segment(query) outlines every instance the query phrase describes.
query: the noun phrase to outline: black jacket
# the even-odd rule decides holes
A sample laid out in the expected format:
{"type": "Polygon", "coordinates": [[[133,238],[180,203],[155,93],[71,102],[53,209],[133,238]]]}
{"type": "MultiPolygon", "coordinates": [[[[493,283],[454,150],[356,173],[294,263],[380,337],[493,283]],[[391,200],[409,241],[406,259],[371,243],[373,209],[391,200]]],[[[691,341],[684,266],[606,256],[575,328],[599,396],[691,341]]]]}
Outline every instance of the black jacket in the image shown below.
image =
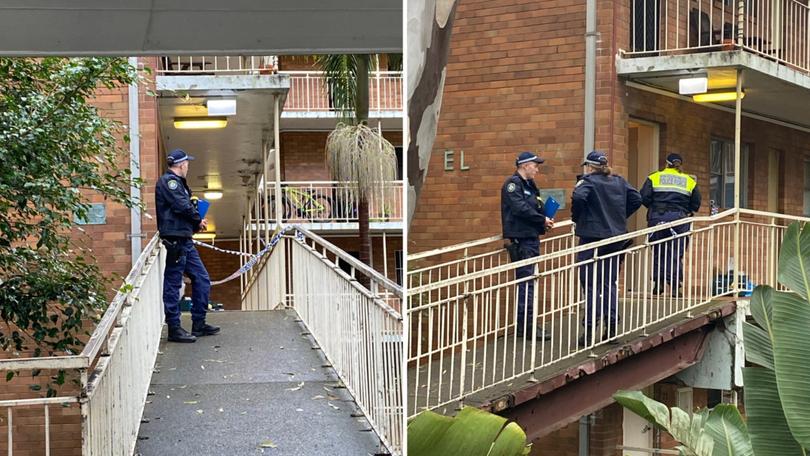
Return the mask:
{"type": "Polygon", "coordinates": [[[626,221],[641,205],[641,194],[622,177],[617,175],[587,174],[577,183],[572,196],[572,221],[576,224],[575,233],[579,237],[591,239],[604,239],[626,233],[627,229],[626,221]]]}
{"type": "Polygon", "coordinates": [[[191,238],[194,232],[198,231],[201,220],[198,210],[191,201],[191,191],[188,186],[185,179],[175,174],[169,170],[159,178],[156,185],[155,196],[158,230],[161,237],[191,238]]]}
{"type": "Polygon", "coordinates": [[[538,190],[533,180],[524,180],[517,172],[504,182],[501,193],[501,213],[503,234],[503,238],[536,238],[541,234],[545,233],[545,224],[546,218],[543,214],[543,203],[538,196],[538,190]]]}

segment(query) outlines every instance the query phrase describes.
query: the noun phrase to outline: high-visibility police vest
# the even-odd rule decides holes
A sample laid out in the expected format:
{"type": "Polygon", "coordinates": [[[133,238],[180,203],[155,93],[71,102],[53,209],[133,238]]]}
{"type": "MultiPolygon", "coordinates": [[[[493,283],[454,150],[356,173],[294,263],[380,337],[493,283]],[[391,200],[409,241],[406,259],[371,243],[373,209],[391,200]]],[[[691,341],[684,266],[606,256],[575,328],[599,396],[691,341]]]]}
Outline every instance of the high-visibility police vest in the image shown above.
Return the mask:
{"type": "Polygon", "coordinates": [[[690,197],[697,184],[695,178],[674,168],[667,168],[653,173],[648,176],[651,182],[654,193],[665,192],[674,192],[690,197]]]}

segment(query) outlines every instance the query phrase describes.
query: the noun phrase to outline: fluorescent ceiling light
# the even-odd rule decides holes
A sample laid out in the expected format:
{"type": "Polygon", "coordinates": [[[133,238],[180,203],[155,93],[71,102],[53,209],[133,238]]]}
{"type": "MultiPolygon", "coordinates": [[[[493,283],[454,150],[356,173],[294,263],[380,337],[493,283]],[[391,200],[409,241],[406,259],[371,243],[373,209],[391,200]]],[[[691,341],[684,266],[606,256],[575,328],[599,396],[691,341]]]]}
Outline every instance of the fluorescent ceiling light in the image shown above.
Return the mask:
{"type": "Polygon", "coordinates": [[[236,99],[209,99],[206,103],[207,108],[209,116],[230,116],[236,114],[236,99]]]}
{"type": "MultiPolygon", "coordinates": [[[[736,91],[732,92],[716,92],[700,94],[693,95],[693,100],[696,102],[712,102],[731,101],[735,101],[737,97],[736,91]]],[[[740,92],[740,99],[744,98],[745,94],[744,92],[740,92]]]]}
{"type": "Polygon", "coordinates": [[[210,232],[204,232],[200,233],[197,233],[193,234],[193,239],[200,240],[205,240],[212,241],[216,238],[216,233],[210,232]]]}
{"type": "Polygon", "coordinates": [[[695,78],[685,78],[679,80],[679,94],[684,95],[688,95],[699,94],[707,92],[708,88],[708,77],[697,77],[695,78]]]}
{"type": "Polygon", "coordinates": [[[178,129],[215,129],[227,127],[227,118],[223,117],[193,117],[179,118],[174,118],[174,127],[178,129]]]}
{"type": "Polygon", "coordinates": [[[223,194],[223,192],[219,190],[209,190],[204,192],[204,195],[205,199],[210,200],[218,200],[222,198],[223,194]]]}

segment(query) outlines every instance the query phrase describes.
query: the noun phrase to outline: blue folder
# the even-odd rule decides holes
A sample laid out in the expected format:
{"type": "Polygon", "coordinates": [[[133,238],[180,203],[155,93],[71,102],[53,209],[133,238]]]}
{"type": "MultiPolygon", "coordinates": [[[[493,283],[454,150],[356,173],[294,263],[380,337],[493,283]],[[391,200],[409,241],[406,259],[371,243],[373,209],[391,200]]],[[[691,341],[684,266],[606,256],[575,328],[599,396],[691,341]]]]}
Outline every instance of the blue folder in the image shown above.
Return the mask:
{"type": "Polygon", "coordinates": [[[549,218],[554,218],[557,212],[560,207],[560,203],[556,201],[552,196],[548,196],[544,203],[544,215],[549,218]]]}
{"type": "Polygon", "coordinates": [[[210,202],[207,201],[203,199],[199,199],[197,203],[198,211],[200,215],[201,218],[205,218],[206,213],[210,206],[210,202]]]}

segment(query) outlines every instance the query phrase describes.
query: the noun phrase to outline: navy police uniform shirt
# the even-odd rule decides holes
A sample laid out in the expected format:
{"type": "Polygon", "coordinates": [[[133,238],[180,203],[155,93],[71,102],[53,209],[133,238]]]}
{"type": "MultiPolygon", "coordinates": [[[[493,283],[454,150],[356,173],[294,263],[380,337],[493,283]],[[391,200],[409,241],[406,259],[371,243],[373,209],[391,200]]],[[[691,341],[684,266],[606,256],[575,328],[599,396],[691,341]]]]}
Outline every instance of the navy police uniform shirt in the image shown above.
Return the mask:
{"type": "Polygon", "coordinates": [[[572,196],[572,221],[576,224],[575,233],[579,237],[589,239],[604,239],[626,233],[627,229],[626,219],[632,215],[641,205],[641,194],[634,188],[621,176],[594,173],[586,175],[577,183],[572,196]]]}
{"type": "Polygon", "coordinates": [[[156,185],[155,195],[158,231],[161,237],[186,238],[191,238],[194,232],[198,231],[201,220],[198,210],[191,201],[191,191],[186,182],[185,178],[179,176],[169,170],[160,177],[156,185]]]}
{"type": "Polygon", "coordinates": [[[543,204],[538,196],[539,192],[533,180],[524,180],[516,171],[503,185],[501,193],[501,213],[503,234],[503,238],[536,238],[541,234],[545,233],[545,224],[546,218],[543,212],[543,204]]]}

